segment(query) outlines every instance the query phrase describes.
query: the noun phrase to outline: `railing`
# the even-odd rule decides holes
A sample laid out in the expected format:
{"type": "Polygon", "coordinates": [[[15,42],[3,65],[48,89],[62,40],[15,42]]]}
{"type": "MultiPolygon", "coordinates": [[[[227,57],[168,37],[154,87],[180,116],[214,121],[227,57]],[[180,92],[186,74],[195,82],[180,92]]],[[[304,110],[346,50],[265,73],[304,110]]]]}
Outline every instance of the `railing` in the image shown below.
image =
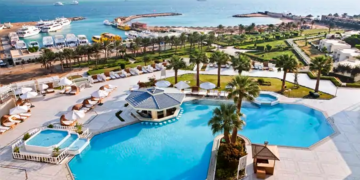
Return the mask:
{"type": "Polygon", "coordinates": [[[91,135],[91,131],[90,133],[89,129],[85,129],[87,130],[83,131],[83,133],[79,135],[81,139],[82,138],[87,138],[91,135]]]}
{"type": "Polygon", "coordinates": [[[13,158],[16,159],[28,160],[32,161],[43,162],[54,164],[58,164],[60,163],[69,155],[67,149],[66,149],[60,153],[57,157],[53,157],[39,154],[21,153],[22,152],[18,153],[13,151],[12,154],[13,154],[13,158]]]}
{"type": "Polygon", "coordinates": [[[68,126],[54,125],[52,129],[58,129],[71,130],[75,130],[78,129],[74,126],[68,126]]]}

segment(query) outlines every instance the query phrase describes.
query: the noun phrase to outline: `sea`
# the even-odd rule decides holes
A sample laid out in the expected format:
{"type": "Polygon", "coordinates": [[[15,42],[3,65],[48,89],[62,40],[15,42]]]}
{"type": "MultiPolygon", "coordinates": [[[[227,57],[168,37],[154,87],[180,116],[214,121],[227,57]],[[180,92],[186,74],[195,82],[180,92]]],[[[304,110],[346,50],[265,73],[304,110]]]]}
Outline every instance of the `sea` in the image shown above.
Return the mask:
{"type": "Polygon", "coordinates": [[[248,25],[252,23],[259,24],[268,24],[281,23],[280,19],[266,17],[248,18],[235,18],[231,15],[262,11],[283,12],[307,16],[305,15],[311,14],[315,16],[332,13],[338,13],[359,14],[360,0],[344,0],[340,1],[330,0],[303,0],[299,1],[289,0],[199,0],[78,0],[79,5],[71,5],[72,0],[0,0],[0,23],[9,22],[26,22],[30,21],[49,20],[58,17],[72,17],[81,16],[87,18],[85,20],[74,22],[69,26],[64,28],[60,31],[51,34],[43,33],[32,37],[24,38],[26,42],[33,40],[41,42],[42,37],[50,35],[73,33],[77,35],[82,34],[86,35],[89,39],[95,35],[99,35],[104,32],[109,32],[125,37],[125,32],[115,28],[103,25],[104,20],[112,20],[117,17],[138,14],[152,13],[173,12],[182,13],[181,16],[146,18],[137,19],[134,21],[144,22],[151,26],[217,26],[221,24],[225,26],[233,26],[241,24],[248,25]],[[57,1],[61,1],[65,6],[53,6],[57,1]]]}

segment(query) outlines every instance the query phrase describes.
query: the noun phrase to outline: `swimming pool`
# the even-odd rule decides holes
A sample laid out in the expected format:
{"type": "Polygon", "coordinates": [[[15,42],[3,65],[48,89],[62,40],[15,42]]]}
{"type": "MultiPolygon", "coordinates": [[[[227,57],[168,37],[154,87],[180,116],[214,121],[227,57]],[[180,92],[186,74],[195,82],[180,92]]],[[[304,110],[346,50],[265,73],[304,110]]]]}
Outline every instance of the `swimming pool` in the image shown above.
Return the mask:
{"type": "Polygon", "coordinates": [[[32,138],[28,140],[26,144],[29,145],[45,147],[47,147],[55,145],[61,142],[68,134],[68,132],[66,131],[48,130],[43,130],[32,138]]]}
{"type": "Polygon", "coordinates": [[[275,96],[268,94],[261,94],[255,99],[258,101],[262,103],[271,103],[278,100],[277,99],[275,96]]]}
{"type": "MultiPolygon", "coordinates": [[[[210,128],[207,124],[212,115],[212,110],[219,106],[217,101],[197,101],[195,102],[186,102],[182,104],[184,112],[180,119],[172,123],[156,127],[139,123],[101,134],[93,137],[90,144],[90,148],[79,155],[75,156],[69,163],[70,168],[76,180],[114,179],[131,180],[135,179],[140,180],[145,179],[149,180],[166,179],[182,179],[193,180],[206,179],[214,136],[210,128]]],[[[272,106],[260,106],[245,102],[242,108],[242,112],[246,114],[246,121],[247,125],[239,133],[245,135],[254,143],[262,143],[267,140],[271,144],[300,147],[308,147],[334,132],[327,122],[323,114],[320,112],[302,105],[284,104],[279,104],[272,106]]]]}

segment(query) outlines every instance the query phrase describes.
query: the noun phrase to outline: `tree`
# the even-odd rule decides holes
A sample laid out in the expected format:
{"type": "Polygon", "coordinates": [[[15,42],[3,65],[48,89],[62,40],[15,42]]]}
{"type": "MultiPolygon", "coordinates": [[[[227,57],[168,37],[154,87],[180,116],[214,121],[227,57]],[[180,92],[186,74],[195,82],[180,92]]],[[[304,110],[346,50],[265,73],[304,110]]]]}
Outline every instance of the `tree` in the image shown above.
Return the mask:
{"type": "Polygon", "coordinates": [[[221,82],[220,78],[221,66],[227,63],[230,59],[228,55],[223,52],[219,51],[216,51],[211,55],[210,60],[211,63],[215,63],[217,65],[218,69],[218,74],[217,72],[218,78],[217,83],[217,87],[220,87],[221,82]]]}
{"type": "Polygon", "coordinates": [[[170,68],[174,68],[173,69],[175,73],[175,84],[177,83],[177,79],[178,71],[179,69],[187,67],[186,66],[186,65],[183,59],[184,58],[178,57],[180,56],[173,55],[170,60],[169,63],[170,68]]]}
{"type": "Polygon", "coordinates": [[[182,33],[181,34],[179,38],[181,42],[181,43],[185,48],[185,43],[187,38],[186,34],[184,32],[182,33]]]}
{"type": "Polygon", "coordinates": [[[281,93],[283,93],[285,89],[286,76],[288,72],[293,71],[298,67],[298,65],[297,60],[293,57],[295,56],[286,54],[284,55],[278,56],[278,57],[274,59],[276,60],[275,63],[278,68],[278,71],[281,71],[281,68],[284,72],[282,82],[281,93]]]}
{"type": "Polygon", "coordinates": [[[330,34],[331,30],[331,29],[335,28],[335,23],[331,22],[329,24],[328,31],[330,34]]]}
{"type": "MultiPolygon", "coordinates": [[[[232,104],[221,104],[220,107],[215,108],[213,112],[213,117],[209,120],[208,125],[211,126],[212,132],[214,134],[223,132],[226,143],[229,144],[230,140],[229,135],[231,130],[235,128],[238,129],[242,129],[242,126],[245,125],[244,121],[240,120],[239,122],[238,114],[236,112],[236,106],[232,104]]],[[[236,141],[232,141],[231,143],[236,143],[236,141]]]]}
{"type": "Polygon", "coordinates": [[[244,25],[240,24],[238,25],[239,35],[243,33],[241,32],[243,32],[245,28],[244,25]]]}
{"type": "Polygon", "coordinates": [[[59,51],[60,52],[55,53],[54,56],[56,60],[60,61],[62,72],[64,72],[64,61],[63,63],[64,58],[65,58],[63,53],[59,51]]]}
{"type": "MultiPolygon", "coordinates": [[[[236,75],[228,85],[232,87],[233,87],[229,93],[228,96],[229,99],[233,99],[233,100],[237,107],[237,109],[236,113],[238,117],[238,121],[241,121],[240,116],[241,118],[241,112],[242,100],[244,99],[248,101],[252,101],[259,95],[260,91],[260,89],[257,83],[253,79],[246,76],[236,75]]],[[[237,136],[238,127],[233,127],[232,133],[231,142],[236,142],[237,136]]]]}
{"type": "Polygon", "coordinates": [[[311,71],[316,71],[317,73],[317,80],[315,88],[315,92],[318,92],[319,88],[319,86],[321,74],[328,74],[332,66],[332,59],[330,57],[324,56],[319,56],[321,57],[316,57],[311,61],[310,68],[311,71]]]}
{"type": "Polygon", "coordinates": [[[63,54],[65,58],[67,65],[68,67],[69,65],[70,63],[70,69],[71,67],[71,59],[73,55],[74,51],[71,49],[66,48],[66,49],[63,50],[63,54]]]}
{"type": "Polygon", "coordinates": [[[237,53],[237,56],[232,57],[232,65],[234,69],[238,71],[238,74],[241,74],[243,70],[244,71],[249,71],[251,69],[251,65],[250,63],[251,61],[247,56],[240,53],[237,53]]]}
{"type": "Polygon", "coordinates": [[[146,63],[150,62],[150,57],[146,55],[144,55],[142,59],[146,67],[146,63]]]}
{"type": "Polygon", "coordinates": [[[196,86],[199,87],[200,85],[199,70],[200,72],[200,63],[206,63],[208,62],[208,58],[205,53],[201,52],[197,52],[199,51],[195,52],[195,54],[191,54],[190,58],[190,62],[193,63],[195,63],[197,67],[197,71],[196,78],[197,81],[196,86]]]}
{"type": "Polygon", "coordinates": [[[221,33],[223,32],[224,28],[224,26],[220,24],[220,25],[217,26],[218,31],[221,33]]]}
{"type": "Polygon", "coordinates": [[[325,46],[321,48],[321,51],[325,53],[328,53],[327,47],[325,46]]]}

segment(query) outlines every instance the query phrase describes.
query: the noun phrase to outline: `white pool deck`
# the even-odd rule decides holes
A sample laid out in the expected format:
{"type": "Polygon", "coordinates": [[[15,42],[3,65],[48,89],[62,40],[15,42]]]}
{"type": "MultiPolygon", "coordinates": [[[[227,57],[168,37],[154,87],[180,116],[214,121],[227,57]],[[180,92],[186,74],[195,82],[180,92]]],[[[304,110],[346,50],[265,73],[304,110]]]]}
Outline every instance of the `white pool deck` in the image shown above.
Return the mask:
{"type": "MultiPolygon", "coordinates": [[[[279,95],[280,102],[296,103],[300,103],[314,107],[325,112],[334,119],[335,124],[340,134],[310,150],[279,147],[280,161],[276,163],[275,174],[267,179],[274,180],[356,180],[360,179],[360,89],[338,88],[337,97],[331,100],[319,100],[288,98],[279,95]]],[[[67,180],[71,178],[65,162],[60,165],[55,165],[12,159],[9,144],[28,130],[52,122],[58,122],[61,115],[74,105],[82,102],[83,99],[89,97],[92,92],[96,90],[105,83],[94,84],[92,88],[87,88],[75,96],[61,95],[57,93],[48,95],[42,100],[32,103],[36,106],[32,110],[32,117],[12,130],[0,136],[0,179],[12,180],[25,179],[25,174],[22,170],[3,168],[7,166],[13,168],[26,169],[29,180],[67,180]]],[[[131,86],[135,84],[140,80],[145,81],[150,77],[154,75],[158,78],[160,77],[160,72],[148,74],[105,82],[118,86],[118,89],[111,94],[105,101],[103,106],[97,106],[94,111],[89,112],[80,122],[84,122],[89,120],[85,125],[94,133],[123,126],[132,123],[133,118],[125,119],[126,122],[119,121],[115,116],[115,112],[123,108],[125,101],[126,93],[131,86]]],[[[309,79],[306,74],[299,74],[299,81],[301,85],[312,87],[315,85],[315,81],[309,79]]],[[[329,83],[322,81],[320,84],[320,90],[335,94],[336,87],[329,83]]],[[[283,74],[274,72],[259,71],[250,73],[254,76],[278,77],[283,74]]],[[[224,70],[223,74],[235,74],[232,70],[224,70]]],[[[248,168],[251,168],[252,161],[249,157],[248,164],[248,168]]],[[[256,179],[254,175],[250,175],[247,179],[252,180],[256,179]]],[[[167,76],[173,76],[173,71],[167,71],[167,76]]],[[[187,73],[189,71],[181,71],[180,74],[187,73]]]]}

